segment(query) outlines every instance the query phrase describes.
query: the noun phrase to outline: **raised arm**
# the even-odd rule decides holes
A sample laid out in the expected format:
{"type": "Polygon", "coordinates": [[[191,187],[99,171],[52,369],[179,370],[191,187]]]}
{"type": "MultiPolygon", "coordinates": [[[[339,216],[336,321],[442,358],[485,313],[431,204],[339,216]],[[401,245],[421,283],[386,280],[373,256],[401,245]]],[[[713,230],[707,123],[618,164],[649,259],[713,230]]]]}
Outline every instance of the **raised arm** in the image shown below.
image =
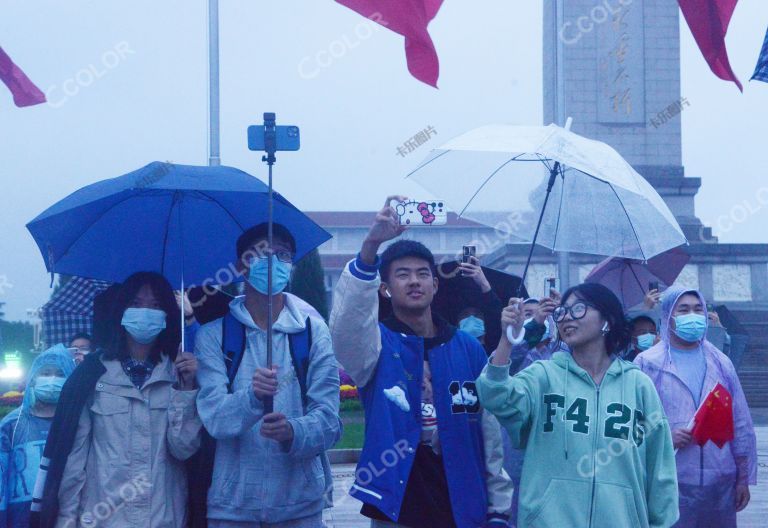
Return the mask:
{"type": "Polygon", "coordinates": [[[373,375],[381,349],[381,337],[378,325],[378,290],[381,282],[378,270],[379,262],[377,254],[381,244],[398,236],[406,229],[400,225],[395,211],[390,205],[391,201],[406,199],[399,196],[389,196],[382,210],[377,213],[375,221],[369,231],[357,257],[345,267],[334,291],[332,312],[330,316],[329,325],[335,353],[339,363],[359,387],[365,386],[373,375]]]}

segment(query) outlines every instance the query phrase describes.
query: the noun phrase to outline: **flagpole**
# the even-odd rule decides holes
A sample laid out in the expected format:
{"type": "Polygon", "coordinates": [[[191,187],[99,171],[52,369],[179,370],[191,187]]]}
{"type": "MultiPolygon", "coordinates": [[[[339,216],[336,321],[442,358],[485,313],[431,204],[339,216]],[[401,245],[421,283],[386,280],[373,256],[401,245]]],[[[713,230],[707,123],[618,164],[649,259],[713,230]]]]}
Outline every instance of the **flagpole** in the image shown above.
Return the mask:
{"type": "Polygon", "coordinates": [[[221,165],[220,152],[220,102],[219,79],[219,0],[208,0],[208,34],[209,56],[209,149],[208,166],[217,166],[221,165]]]}
{"type": "MultiPolygon", "coordinates": [[[[566,126],[566,104],[564,62],[564,43],[559,30],[564,25],[564,0],[553,0],[552,4],[554,9],[552,37],[554,41],[555,60],[554,77],[555,109],[555,121],[560,126],[566,126]]],[[[557,251],[557,260],[558,275],[560,279],[561,294],[570,287],[570,257],[567,251],[557,251]]],[[[549,296],[549,292],[545,291],[543,296],[549,296]]],[[[564,184],[560,192],[564,192],[564,184]]]]}

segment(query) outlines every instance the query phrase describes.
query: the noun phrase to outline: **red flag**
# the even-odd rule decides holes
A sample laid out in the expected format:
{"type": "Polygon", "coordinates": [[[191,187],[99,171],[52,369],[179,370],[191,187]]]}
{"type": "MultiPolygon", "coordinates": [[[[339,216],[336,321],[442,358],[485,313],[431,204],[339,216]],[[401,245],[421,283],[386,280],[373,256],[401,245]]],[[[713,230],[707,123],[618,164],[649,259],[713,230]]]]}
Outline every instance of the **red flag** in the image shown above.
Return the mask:
{"type": "Polygon", "coordinates": [[[20,68],[17,67],[0,46],[0,79],[9,89],[13,96],[14,102],[17,107],[31,106],[45,102],[46,98],[42,91],[33,84],[20,68]]]}
{"type": "Polygon", "coordinates": [[[742,92],[742,85],[734,73],[730,65],[725,44],[725,36],[734,10],[738,0],[679,0],[680,7],[696,41],[705,59],[715,75],[724,80],[733,81],[742,92]]]}
{"type": "Polygon", "coordinates": [[[405,51],[409,71],[415,78],[436,88],[439,75],[439,61],[433,42],[427,30],[428,23],[436,16],[443,0],[335,0],[339,3],[405,37],[405,51]]]}
{"type": "Polygon", "coordinates": [[[707,396],[694,417],[694,425],[692,433],[693,439],[698,445],[703,446],[709,439],[721,449],[728,442],[734,439],[734,423],[732,405],[732,396],[725,387],[718,383],[707,396]]]}

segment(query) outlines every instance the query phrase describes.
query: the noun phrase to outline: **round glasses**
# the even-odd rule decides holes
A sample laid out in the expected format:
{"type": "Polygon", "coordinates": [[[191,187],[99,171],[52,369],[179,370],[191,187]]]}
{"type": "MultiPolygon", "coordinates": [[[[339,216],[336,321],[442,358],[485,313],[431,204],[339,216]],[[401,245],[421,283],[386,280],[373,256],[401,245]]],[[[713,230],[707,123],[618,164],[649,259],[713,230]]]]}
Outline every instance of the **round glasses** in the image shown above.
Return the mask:
{"type": "MultiPolygon", "coordinates": [[[[294,258],[292,253],[290,251],[280,250],[276,250],[271,253],[276,257],[278,261],[285,263],[292,263],[294,258]]],[[[255,258],[266,260],[269,256],[268,252],[262,252],[255,255],[255,258]]]]}
{"type": "Polygon", "coordinates": [[[552,316],[555,322],[559,323],[563,321],[569,312],[572,320],[577,320],[583,318],[586,314],[588,306],[594,308],[594,306],[584,301],[578,301],[570,306],[561,305],[554,309],[552,316]]]}

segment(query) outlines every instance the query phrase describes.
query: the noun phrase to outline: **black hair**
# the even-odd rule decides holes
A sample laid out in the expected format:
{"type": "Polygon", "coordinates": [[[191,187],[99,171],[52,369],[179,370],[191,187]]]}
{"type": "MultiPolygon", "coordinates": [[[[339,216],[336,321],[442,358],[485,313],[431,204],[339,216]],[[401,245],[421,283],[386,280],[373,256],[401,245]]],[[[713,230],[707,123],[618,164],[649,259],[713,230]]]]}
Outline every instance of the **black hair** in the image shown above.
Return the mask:
{"type": "Polygon", "coordinates": [[[411,257],[426,261],[429,265],[432,275],[436,276],[436,267],[434,257],[431,251],[421,243],[413,240],[399,240],[388,247],[381,255],[380,273],[382,278],[385,282],[389,279],[389,274],[392,263],[397,260],[404,258],[411,257]]]}
{"type": "Polygon", "coordinates": [[[639,321],[645,321],[649,322],[654,325],[658,332],[658,326],[656,322],[650,317],[646,315],[640,315],[638,316],[633,318],[629,321],[630,329],[630,330],[634,330],[635,323],[639,321]]]}
{"type": "Polygon", "coordinates": [[[107,349],[104,354],[105,359],[126,359],[129,355],[126,344],[126,331],[122,324],[122,318],[125,311],[130,306],[140,289],[145,285],[149,286],[159,302],[161,310],[166,313],[166,327],[158,336],[150,353],[149,359],[156,363],[160,361],[162,355],[167,355],[174,361],[180,341],[180,311],[173,291],[169,283],[162,275],[152,272],[138,272],[127,278],[120,287],[113,302],[107,337],[107,349]]]}
{"type": "MultiPolygon", "coordinates": [[[[268,236],[268,223],[262,223],[245,230],[238,238],[236,244],[237,260],[241,260],[245,252],[249,250],[257,241],[266,239],[268,236]]],[[[273,237],[278,238],[289,243],[292,252],[296,253],[296,244],[295,239],[288,229],[281,224],[273,223],[273,237]]]]}
{"type": "Polygon", "coordinates": [[[93,342],[92,336],[90,334],[83,332],[78,332],[71,337],[68,342],[68,345],[70,345],[76,340],[80,339],[84,339],[93,342]]]}
{"type": "Polygon", "coordinates": [[[594,306],[608,323],[609,330],[605,336],[605,345],[609,354],[619,353],[629,346],[631,339],[630,326],[625,317],[623,308],[621,303],[614,293],[608,288],[598,283],[582,283],[568,289],[561,297],[564,303],[571,295],[575,295],[594,306]]]}

